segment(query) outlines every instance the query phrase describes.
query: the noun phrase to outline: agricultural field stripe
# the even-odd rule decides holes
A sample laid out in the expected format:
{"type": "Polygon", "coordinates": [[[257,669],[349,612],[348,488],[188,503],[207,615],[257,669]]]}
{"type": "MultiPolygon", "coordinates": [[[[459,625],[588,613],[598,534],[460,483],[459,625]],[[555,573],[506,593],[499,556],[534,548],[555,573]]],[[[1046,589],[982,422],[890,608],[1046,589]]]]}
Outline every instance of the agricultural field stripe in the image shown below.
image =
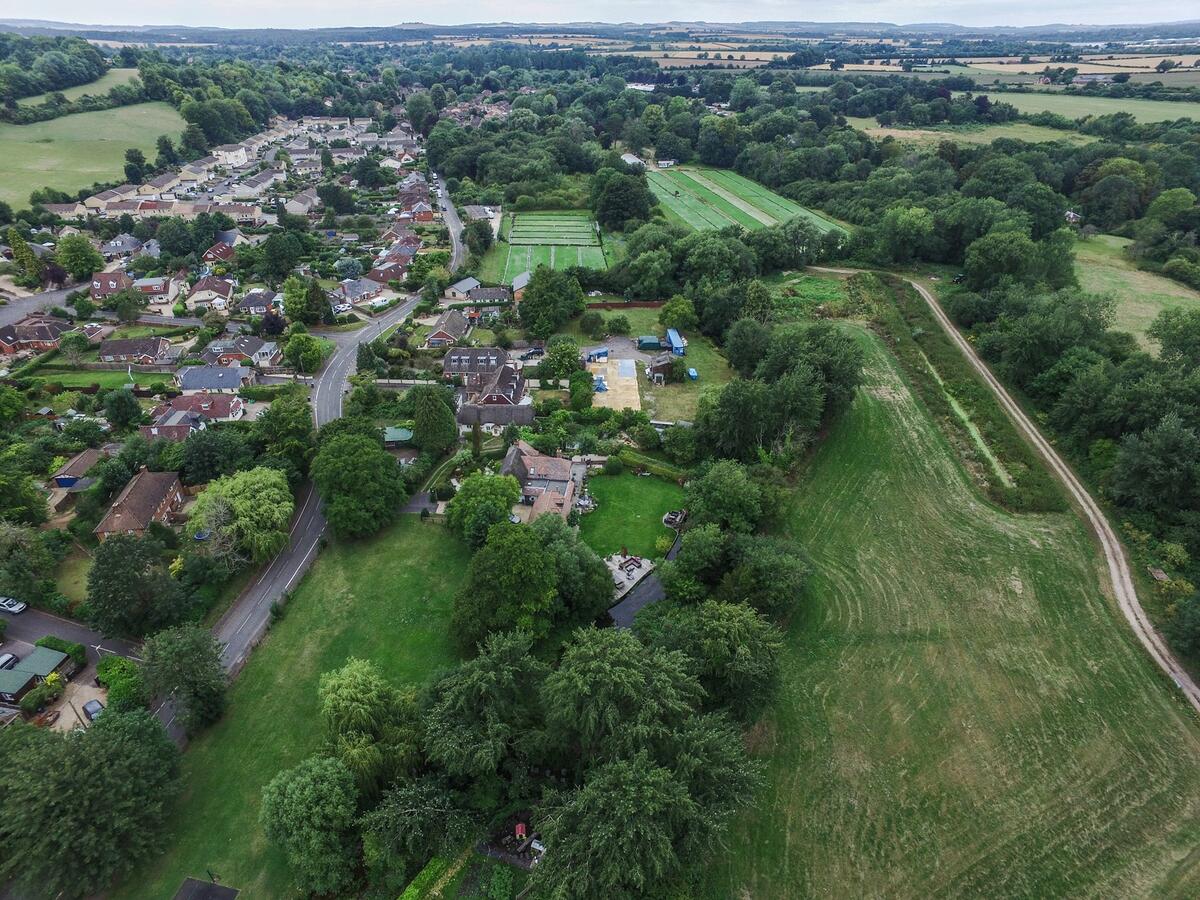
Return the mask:
{"type": "Polygon", "coordinates": [[[702,186],[707,188],[720,198],[732,206],[753,217],[763,224],[768,226],[777,224],[781,220],[706,177],[701,172],[693,170],[685,173],[690,178],[702,186]]]}
{"type": "Polygon", "coordinates": [[[672,170],[671,176],[674,182],[689,193],[697,202],[724,215],[733,223],[752,230],[762,227],[764,223],[757,217],[729,202],[698,180],[691,177],[688,171],[672,170]]]}
{"type": "Polygon", "coordinates": [[[694,228],[701,230],[717,229],[737,222],[718,210],[708,207],[692,193],[689,185],[680,183],[654,172],[651,185],[661,201],[666,203],[678,216],[694,228]],[[681,193],[675,194],[676,188],[681,193]]]}

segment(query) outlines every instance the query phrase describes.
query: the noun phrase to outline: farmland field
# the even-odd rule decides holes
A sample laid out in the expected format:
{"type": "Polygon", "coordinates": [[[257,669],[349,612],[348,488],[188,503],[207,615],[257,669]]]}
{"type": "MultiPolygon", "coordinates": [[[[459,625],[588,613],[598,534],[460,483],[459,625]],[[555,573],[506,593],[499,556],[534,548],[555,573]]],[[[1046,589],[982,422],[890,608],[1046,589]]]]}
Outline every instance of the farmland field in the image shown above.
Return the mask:
{"type": "Polygon", "coordinates": [[[467,549],[444,529],[408,515],[375,537],[350,544],[336,544],[322,552],[277,623],[229,690],[229,709],[219,723],[193,741],[183,759],[184,793],[164,834],[164,851],[108,895],[116,900],[171,898],[185,876],[204,877],[208,870],[219,874],[223,883],[241,889],[244,897],[280,898],[298,896],[283,852],[268,842],[258,823],[261,789],[274,775],[320,749],[323,734],[316,706],[318,677],[354,656],[371,660],[397,685],[418,685],[458,660],[449,637],[449,612],[469,558],[467,549]]]}
{"type": "Polygon", "coordinates": [[[607,267],[607,261],[594,220],[588,212],[563,211],[559,212],[526,212],[513,214],[508,226],[507,242],[497,241],[485,256],[481,266],[480,276],[483,281],[510,284],[516,276],[526,271],[531,272],[540,265],[561,269],[577,266],[602,269],[607,267]]]}
{"type": "Polygon", "coordinates": [[[840,225],[823,216],[782,197],[759,184],[728,170],[681,166],[663,170],[647,169],[650,186],[660,203],[679,219],[699,230],[717,229],[736,224],[752,230],[800,217],[806,218],[823,231],[844,230],[840,225]]]}
{"type": "Polygon", "coordinates": [[[1090,293],[1111,294],[1116,298],[1115,327],[1133,334],[1143,346],[1151,347],[1145,331],[1161,310],[1171,308],[1200,309],[1200,292],[1161,275],[1139,270],[1122,252],[1131,240],[1111,235],[1098,235],[1088,240],[1077,242],[1075,249],[1075,270],[1081,286],[1090,293]]]}
{"type": "Polygon", "coordinates": [[[20,209],[27,206],[30,192],[47,185],[70,193],[97,183],[122,179],[125,150],[135,146],[152,158],[157,138],[164,133],[176,139],[186,124],[178,112],[166,103],[156,102],[72,115],[30,125],[0,124],[0,199],[20,209]]]}
{"type": "MultiPolygon", "coordinates": [[[[74,100],[86,94],[97,96],[104,95],[113,87],[130,83],[138,74],[138,70],[134,68],[114,68],[109,70],[97,80],[89,83],[63,89],[61,92],[67,100],[74,100]]],[[[16,102],[20,105],[36,105],[44,102],[50,94],[40,94],[20,99],[16,102]]]]}
{"type": "Polygon", "coordinates": [[[729,847],[705,873],[706,897],[874,897],[1196,896],[1200,890],[1200,770],[1195,765],[1200,736],[1194,717],[1141,650],[1101,583],[1102,563],[1089,534],[1074,513],[1014,516],[980,499],[943,435],[913,395],[890,354],[872,333],[856,330],[867,357],[865,384],[809,464],[781,517],[788,533],[811,557],[815,575],[787,630],[779,699],[748,736],[766,766],[766,781],[753,806],[728,829],[729,847]]]}
{"type": "Polygon", "coordinates": [[[944,141],[965,145],[986,144],[1001,138],[1005,138],[1033,143],[1044,143],[1058,141],[1080,144],[1096,141],[1095,137],[1068,130],[1017,122],[978,126],[936,126],[923,128],[902,126],[883,127],[872,117],[847,117],[847,123],[877,139],[892,137],[898,141],[921,146],[936,146],[944,141]]]}
{"type": "MultiPolygon", "coordinates": [[[[1054,92],[1033,92],[1029,93],[995,93],[990,95],[992,101],[1010,103],[1023,113],[1034,114],[1046,111],[1074,119],[1090,115],[1099,116],[1121,112],[1131,114],[1138,122],[1158,122],[1186,118],[1200,121],[1200,102],[1182,102],[1128,98],[1122,99],[1088,96],[1076,93],[1054,92]]],[[[986,90],[981,89],[975,93],[987,94],[986,90]]]]}

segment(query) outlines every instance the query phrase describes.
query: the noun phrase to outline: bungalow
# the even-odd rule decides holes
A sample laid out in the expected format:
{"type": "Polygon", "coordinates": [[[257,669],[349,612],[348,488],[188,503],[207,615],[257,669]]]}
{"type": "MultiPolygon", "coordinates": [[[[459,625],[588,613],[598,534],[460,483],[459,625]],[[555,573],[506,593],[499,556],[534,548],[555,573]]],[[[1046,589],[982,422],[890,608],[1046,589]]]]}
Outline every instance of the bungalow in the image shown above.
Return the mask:
{"type": "Polygon", "coordinates": [[[209,421],[218,422],[238,421],[245,414],[245,404],[241,397],[233,394],[197,393],[174,397],[152,409],[150,415],[156,420],[172,411],[192,412],[209,421]]]}
{"type": "Polygon", "coordinates": [[[48,316],[31,315],[24,318],[15,323],[0,327],[0,352],[10,354],[26,350],[46,351],[57,348],[62,335],[74,329],[73,325],[64,319],[48,316]]]}
{"type": "Polygon", "coordinates": [[[407,276],[407,268],[405,264],[397,261],[388,261],[376,266],[362,276],[366,279],[385,285],[393,281],[402,281],[407,276]]]}
{"type": "Polygon", "coordinates": [[[55,485],[60,488],[69,488],[73,486],[88,473],[93,466],[104,457],[99,450],[92,448],[87,448],[72,457],[55,471],[51,477],[55,485]]]}
{"type": "Polygon", "coordinates": [[[204,251],[201,258],[205,263],[227,263],[236,259],[236,251],[232,244],[219,241],[204,251]]]}
{"type": "Polygon", "coordinates": [[[282,300],[277,292],[263,288],[256,288],[247,292],[236,308],[240,314],[250,316],[264,316],[268,310],[279,310],[282,306],[282,300]]]}
{"type": "Polygon", "coordinates": [[[527,270],[515,276],[513,279],[511,287],[513,300],[519,303],[523,298],[531,277],[531,273],[527,270]]]}
{"type": "Polygon", "coordinates": [[[142,241],[127,233],[122,233],[101,245],[100,252],[107,259],[113,259],[119,257],[131,256],[139,252],[143,245],[142,241]]]}
{"type": "Polygon", "coordinates": [[[464,338],[469,330],[469,324],[465,316],[458,310],[451,309],[446,311],[438,318],[426,340],[427,347],[442,347],[456,343],[464,338]]]}
{"type": "Polygon", "coordinates": [[[467,298],[470,302],[485,305],[511,302],[512,297],[507,287],[485,287],[481,286],[470,289],[467,293],[467,298]]]}
{"type": "Polygon", "coordinates": [[[249,364],[268,366],[276,364],[281,356],[277,343],[264,341],[260,338],[252,335],[240,335],[230,339],[213,340],[202,353],[201,357],[206,364],[222,366],[249,364]]]}
{"type": "Polygon", "coordinates": [[[100,360],[104,362],[122,362],[136,364],[153,364],[162,362],[168,359],[170,354],[170,344],[167,338],[148,336],[139,338],[109,339],[101,342],[98,353],[100,360]]]}
{"type": "Polygon", "coordinates": [[[147,298],[150,303],[168,303],[174,300],[179,291],[179,284],[173,279],[166,276],[136,279],[132,284],[132,288],[147,298]]]}
{"type": "Polygon", "coordinates": [[[183,394],[212,393],[237,393],[243,386],[254,383],[256,376],[252,367],[204,365],[184,367],[177,372],[175,378],[183,394]]]}
{"type": "Polygon", "coordinates": [[[189,293],[185,304],[190,310],[195,310],[201,307],[219,311],[226,310],[231,299],[234,287],[234,283],[230,280],[213,276],[207,276],[198,280],[189,293]]]}
{"type": "Polygon", "coordinates": [[[346,279],[340,282],[337,288],[331,293],[335,302],[342,302],[355,304],[365,302],[379,296],[383,290],[383,284],[368,278],[360,278],[356,279],[346,279]]]}
{"type": "Polygon", "coordinates": [[[532,517],[547,513],[554,513],[566,519],[572,509],[575,491],[575,484],[571,476],[571,460],[541,454],[523,440],[519,440],[509,447],[500,469],[501,475],[513,475],[520,483],[522,503],[533,507],[532,517]]]}
{"type": "Polygon", "coordinates": [[[446,290],[446,295],[449,299],[456,300],[467,300],[470,291],[478,288],[482,286],[480,282],[473,277],[468,277],[450,285],[446,290]]]}
{"type": "Polygon", "coordinates": [[[133,279],[123,271],[115,271],[113,272],[97,272],[92,275],[90,293],[91,299],[98,303],[104,301],[108,296],[133,287],[133,279]]]}
{"type": "Polygon", "coordinates": [[[9,669],[0,670],[0,702],[11,707],[17,707],[22,699],[37,685],[37,679],[31,672],[15,669],[9,669]]]}
{"type": "Polygon", "coordinates": [[[141,537],[153,522],[166,524],[170,516],[183,505],[183,491],[178,475],[174,472],[151,472],[143,467],[133,476],[114,501],[94,532],[101,541],[115,534],[129,534],[141,537]]]}

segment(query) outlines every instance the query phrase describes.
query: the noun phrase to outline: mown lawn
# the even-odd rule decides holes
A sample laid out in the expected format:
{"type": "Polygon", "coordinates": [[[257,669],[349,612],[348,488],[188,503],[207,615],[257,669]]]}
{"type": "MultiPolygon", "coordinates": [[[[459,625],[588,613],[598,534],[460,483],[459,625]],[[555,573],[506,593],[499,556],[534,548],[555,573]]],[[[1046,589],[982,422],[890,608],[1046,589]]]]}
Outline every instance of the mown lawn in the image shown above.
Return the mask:
{"type": "Polygon", "coordinates": [[[96,183],[122,179],[125,150],[136,146],[153,159],[156,139],[165,133],[176,140],[186,124],[176,110],[164,101],[65,116],[45,122],[26,125],[0,124],[0,201],[8,202],[18,209],[27,207],[30,192],[46,185],[69,193],[96,183]]]}
{"type": "MultiPolygon", "coordinates": [[[[130,382],[130,376],[127,371],[71,369],[44,367],[33,372],[33,377],[44,382],[56,383],[68,388],[77,388],[97,384],[102,388],[115,388],[124,386],[130,382]]],[[[142,385],[148,385],[158,382],[170,384],[172,380],[171,373],[149,373],[133,372],[132,381],[142,385]]]]}
{"type": "Polygon", "coordinates": [[[1115,324],[1118,329],[1130,332],[1146,347],[1153,347],[1144,332],[1160,311],[1170,308],[1200,309],[1200,292],[1164,276],[1139,270],[1124,254],[1124,248],[1130,243],[1130,239],[1109,235],[1098,235],[1087,240],[1080,240],[1075,247],[1075,272],[1083,289],[1092,293],[1111,293],[1116,299],[1115,324]]]}
{"type": "Polygon", "coordinates": [[[607,556],[625,549],[632,555],[654,558],[659,555],[656,549],[657,538],[673,534],[661,521],[664,514],[683,505],[683,490],[677,485],[657,477],[640,477],[628,472],[619,476],[599,475],[588,478],[588,490],[598,503],[596,510],[583,516],[580,523],[580,536],[600,556],[607,556]]]}
{"type": "Polygon", "coordinates": [[[925,409],[915,401],[889,353],[875,336],[859,331],[868,361],[864,385],[850,410],[835,423],[784,507],[785,532],[810,554],[814,575],[787,629],[779,697],[748,739],[766,767],[766,780],[751,809],[731,825],[727,848],[704,875],[704,895],[714,898],[877,897],[1197,896],[1200,892],[1200,769],[1195,764],[1200,742],[1196,719],[1143,653],[1102,585],[1102,562],[1090,536],[1074,513],[1013,516],[980,499],[925,409]]]}
{"type": "Polygon", "coordinates": [[[220,723],[191,744],[183,759],[185,793],[173,816],[159,861],[138,871],[109,896],[155,900],[172,896],[186,876],[206,877],[208,870],[219,875],[223,884],[241,889],[244,897],[282,898],[296,895],[285,859],[267,842],[257,822],[261,789],[276,773],[319,749],[322,738],[316,707],[318,677],[355,656],[375,661],[396,684],[420,684],[441,668],[457,662],[448,631],[452,598],[467,571],[468,549],[443,528],[406,515],[403,520],[367,542],[333,545],[324,551],[263,644],[254,653],[230,691],[228,712],[220,723]]]}
{"type": "Polygon", "coordinates": [[[59,591],[73,604],[83,603],[87,598],[87,576],[92,564],[92,557],[76,546],[60,563],[56,575],[56,584],[59,591]]]}

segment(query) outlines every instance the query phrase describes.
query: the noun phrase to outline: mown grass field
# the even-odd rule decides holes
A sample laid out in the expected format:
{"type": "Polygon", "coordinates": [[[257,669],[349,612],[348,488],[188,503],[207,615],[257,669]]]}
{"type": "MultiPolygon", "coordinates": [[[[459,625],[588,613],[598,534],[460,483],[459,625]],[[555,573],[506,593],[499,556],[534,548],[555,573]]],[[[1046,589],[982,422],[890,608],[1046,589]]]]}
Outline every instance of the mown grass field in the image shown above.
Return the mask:
{"type": "Polygon", "coordinates": [[[18,208],[28,207],[29,193],[45,185],[71,193],[99,182],[123,179],[124,154],[128,148],[137,147],[153,159],[156,139],[164,133],[176,139],[186,125],[182,117],[168,103],[154,102],[94,112],[80,113],[30,125],[0,124],[0,199],[18,208]]]}
{"type": "MultiPolygon", "coordinates": [[[[131,378],[127,371],[119,370],[92,370],[61,368],[47,366],[36,370],[33,377],[42,382],[57,383],[68,389],[88,386],[96,384],[103,388],[118,388],[130,383],[131,378]]],[[[169,385],[172,381],[171,373],[153,373],[133,372],[132,381],[141,385],[149,385],[159,382],[169,385]]]]}
{"type": "Polygon", "coordinates": [[[1077,243],[1075,249],[1075,270],[1081,286],[1090,293],[1110,293],[1116,298],[1115,323],[1117,328],[1134,334],[1142,345],[1148,348],[1153,346],[1144,332],[1161,310],[1172,308],[1200,309],[1200,292],[1164,276],[1139,270],[1124,254],[1124,248],[1130,243],[1129,239],[1108,235],[1098,235],[1077,243]]]}
{"type": "Polygon", "coordinates": [[[1125,98],[1120,99],[1091,96],[1078,93],[1054,92],[1032,92],[1028,93],[999,93],[990,95],[993,101],[1009,103],[1023,113],[1034,114],[1041,112],[1049,112],[1075,119],[1087,116],[1101,116],[1120,112],[1130,114],[1139,122],[1173,121],[1180,118],[1189,118],[1200,121],[1200,102],[1171,101],[1125,98]]]}
{"type": "Polygon", "coordinates": [[[1101,559],[1088,533],[1073,513],[1013,516],[980,499],[946,441],[912,394],[878,337],[858,330],[867,358],[866,380],[851,409],[833,427],[791,495],[784,530],[810,554],[815,575],[788,628],[780,697],[749,738],[766,767],[766,781],[753,807],[728,829],[728,848],[704,874],[704,893],[712,898],[885,897],[1197,896],[1200,891],[1200,767],[1200,728],[1136,643],[1101,585],[1101,559]]]}
{"type": "MultiPolygon", "coordinates": [[[[61,92],[67,100],[74,100],[88,94],[95,96],[100,96],[105,94],[113,87],[130,83],[138,74],[138,70],[134,68],[114,68],[109,70],[97,80],[86,84],[63,89],[61,92]]],[[[50,95],[45,93],[24,98],[17,101],[20,106],[28,106],[42,104],[50,95]]]]}
{"type": "Polygon", "coordinates": [[[583,516],[580,523],[580,536],[595,552],[604,557],[625,549],[633,555],[653,558],[659,555],[655,548],[658,538],[672,535],[672,531],[661,523],[664,514],[683,505],[683,489],[674,483],[655,477],[642,477],[628,473],[617,476],[599,475],[588,478],[587,488],[598,504],[597,509],[583,516]]]}
{"type": "Polygon", "coordinates": [[[245,897],[277,898],[298,896],[283,856],[267,842],[258,824],[261,789],[278,772],[318,750],[322,737],[316,708],[318,676],[356,656],[374,661],[395,684],[420,684],[440,669],[456,663],[448,630],[452,598],[465,574],[470,553],[444,528],[406,515],[401,521],[367,542],[333,545],[322,553],[264,643],[254,653],[230,691],[226,717],[190,745],[183,762],[185,792],[171,820],[163,853],[110,894],[111,898],[157,900],[173,896],[185,876],[205,877],[208,870],[220,875],[222,883],[240,889],[245,897]]]}
{"type": "Polygon", "coordinates": [[[647,169],[647,175],[651,189],[661,204],[680,220],[699,230],[716,229],[737,225],[752,230],[779,223],[797,217],[806,218],[823,231],[843,230],[842,226],[825,217],[779,195],[762,186],[731,171],[690,166],[678,166],[667,169],[647,169]]]}
{"type": "Polygon", "coordinates": [[[485,255],[480,268],[480,280],[510,285],[515,277],[526,271],[532,272],[540,265],[561,269],[577,266],[604,269],[608,264],[594,220],[590,213],[581,211],[556,211],[552,212],[525,212],[513,214],[500,234],[508,240],[496,242],[485,255]]]}

